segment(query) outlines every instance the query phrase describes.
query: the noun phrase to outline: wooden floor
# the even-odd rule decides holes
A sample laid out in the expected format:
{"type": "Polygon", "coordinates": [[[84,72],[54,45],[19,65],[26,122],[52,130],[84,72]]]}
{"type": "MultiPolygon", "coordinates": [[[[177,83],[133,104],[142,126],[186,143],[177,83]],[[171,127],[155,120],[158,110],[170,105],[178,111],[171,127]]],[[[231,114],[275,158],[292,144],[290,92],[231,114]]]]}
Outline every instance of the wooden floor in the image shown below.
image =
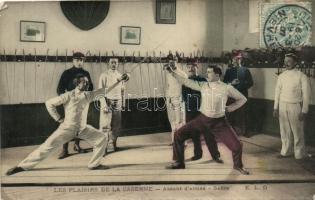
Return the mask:
{"type": "MultiPolygon", "coordinates": [[[[38,165],[35,169],[10,176],[5,176],[6,170],[19,162],[37,146],[30,146],[1,149],[1,174],[2,194],[11,199],[57,199],[69,199],[76,197],[75,199],[114,199],[115,195],[121,195],[119,199],[143,199],[152,195],[151,199],[166,199],[162,195],[178,195],[188,199],[191,194],[199,195],[197,199],[211,199],[216,196],[229,199],[229,195],[235,196],[238,190],[250,195],[239,196],[241,200],[254,194],[276,194],[285,196],[290,194],[284,192],[288,188],[292,188],[291,195],[305,195],[299,199],[310,199],[315,193],[315,161],[313,157],[305,161],[297,161],[293,158],[277,159],[281,143],[279,138],[269,136],[261,134],[248,138],[241,138],[243,145],[243,159],[245,167],[250,171],[251,175],[245,176],[232,169],[231,153],[224,145],[218,144],[224,164],[217,164],[212,161],[204,143],[203,145],[204,155],[202,159],[197,161],[188,161],[193,154],[193,146],[190,142],[185,151],[186,163],[186,169],[176,170],[168,170],[164,168],[171,160],[172,155],[169,132],[148,135],[121,137],[118,141],[120,151],[108,154],[103,160],[102,164],[109,166],[109,170],[88,170],[86,166],[92,153],[75,154],[63,160],[57,160],[58,152],[54,152],[50,157],[38,165]],[[204,198],[207,193],[209,198],[204,198]],[[45,198],[40,195],[45,194],[45,198]]],[[[314,149],[308,146],[308,153],[314,154],[314,149]]],[[[82,144],[88,148],[88,144],[82,144]]]]}

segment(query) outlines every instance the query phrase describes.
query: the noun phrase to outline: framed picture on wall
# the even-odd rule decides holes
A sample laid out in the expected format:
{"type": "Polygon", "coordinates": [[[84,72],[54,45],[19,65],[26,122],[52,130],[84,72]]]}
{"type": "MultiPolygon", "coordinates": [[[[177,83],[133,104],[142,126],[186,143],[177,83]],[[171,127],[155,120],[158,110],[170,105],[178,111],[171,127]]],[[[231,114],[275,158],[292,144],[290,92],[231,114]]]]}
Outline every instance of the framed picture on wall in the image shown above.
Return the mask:
{"type": "Polygon", "coordinates": [[[156,0],[156,23],[159,24],[176,24],[176,0],[156,0]]]}
{"type": "Polygon", "coordinates": [[[121,26],[120,29],[120,43],[123,44],[136,45],[140,45],[141,35],[141,27],[125,26],[121,26]]]}
{"type": "Polygon", "coordinates": [[[31,21],[20,21],[20,41],[25,42],[45,42],[45,34],[46,24],[45,22],[31,21]]]}

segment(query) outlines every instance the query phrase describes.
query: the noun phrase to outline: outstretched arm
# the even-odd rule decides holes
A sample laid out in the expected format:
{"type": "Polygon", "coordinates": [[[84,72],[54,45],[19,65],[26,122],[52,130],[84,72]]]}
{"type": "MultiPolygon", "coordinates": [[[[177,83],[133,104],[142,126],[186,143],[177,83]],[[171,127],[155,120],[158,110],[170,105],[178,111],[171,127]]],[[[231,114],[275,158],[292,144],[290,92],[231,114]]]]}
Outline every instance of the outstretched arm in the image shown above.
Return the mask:
{"type": "Polygon", "coordinates": [[[110,86],[106,86],[93,91],[89,93],[89,101],[91,101],[95,100],[96,97],[105,97],[107,93],[117,86],[121,81],[125,81],[125,82],[129,80],[129,76],[127,74],[123,74],[120,78],[118,78],[116,83],[115,83],[110,86]]]}
{"type": "Polygon", "coordinates": [[[187,78],[187,75],[183,71],[178,68],[176,68],[176,69],[168,73],[172,73],[172,74],[179,82],[187,87],[192,88],[194,90],[201,91],[202,85],[207,83],[199,81],[192,80],[187,78]]]}

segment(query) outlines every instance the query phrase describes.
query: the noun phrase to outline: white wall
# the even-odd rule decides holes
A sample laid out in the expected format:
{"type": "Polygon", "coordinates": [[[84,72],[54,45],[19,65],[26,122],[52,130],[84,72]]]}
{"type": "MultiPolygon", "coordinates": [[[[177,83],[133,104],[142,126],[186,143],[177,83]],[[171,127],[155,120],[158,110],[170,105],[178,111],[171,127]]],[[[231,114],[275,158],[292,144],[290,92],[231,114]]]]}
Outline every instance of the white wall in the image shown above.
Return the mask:
{"type": "Polygon", "coordinates": [[[191,52],[204,49],[205,53],[215,55],[219,55],[222,50],[223,39],[222,32],[222,0],[177,0],[176,15],[176,25],[158,24],[155,23],[155,0],[131,1],[125,1],[115,1],[110,3],[110,8],[107,16],[101,24],[92,30],[87,31],[83,31],[77,28],[69,22],[63,14],[58,2],[11,2],[7,3],[9,7],[1,13],[0,20],[0,42],[1,54],[5,48],[7,54],[13,54],[15,49],[18,49],[18,54],[22,54],[22,48],[27,53],[34,53],[34,48],[36,48],[38,54],[45,55],[48,48],[51,56],[58,50],[60,55],[65,54],[66,48],[71,55],[72,50],[90,51],[98,55],[99,50],[104,55],[105,51],[119,53],[121,56],[124,50],[130,55],[135,51],[141,51],[142,56],[148,51],[152,54],[152,51],[167,53],[170,50],[184,52],[186,55],[191,52]],[[46,43],[22,42],[19,41],[19,24],[20,20],[24,20],[43,21],[47,23],[46,43]],[[141,45],[120,45],[119,32],[120,26],[141,26],[141,45]]]}
{"type": "MultiPolygon", "coordinates": [[[[277,71],[277,69],[269,68],[250,68],[250,71],[252,75],[254,82],[254,83],[253,87],[249,89],[249,97],[255,98],[262,99],[274,100],[275,87],[278,76],[276,75],[277,71]]],[[[315,105],[315,78],[313,77],[308,79],[309,80],[311,88],[311,99],[310,104],[315,105]]]]}

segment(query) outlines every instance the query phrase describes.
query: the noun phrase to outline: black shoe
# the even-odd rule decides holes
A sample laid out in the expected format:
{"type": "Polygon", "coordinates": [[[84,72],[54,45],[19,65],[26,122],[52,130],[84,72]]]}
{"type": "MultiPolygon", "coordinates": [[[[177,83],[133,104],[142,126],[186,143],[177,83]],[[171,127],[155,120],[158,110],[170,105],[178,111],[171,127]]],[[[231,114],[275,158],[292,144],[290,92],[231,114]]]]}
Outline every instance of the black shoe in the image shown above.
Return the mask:
{"type": "Polygon", "coordinates": [[[63,151],[59,154],[58,159],[63,159],[69,156],[69,153],[67,151],[63,151]]]}
{"type": "Polygon", "coordinates": [[[73,148],[73,150],[79,153],[86,153],[87,151],[86,150],[81,148],[80,146],[75,144],[73,148]]]}
{"type": "Polygon", "coordinates": [[[276,158],[281,159],[293,157],[289,155],[290,156],[284,156],[280,154],[281,155],[277,155],[276,158]]]}
{"type": "Polygon", "coordinates": [[[201,159],[202,157],[202,155],[193,155],[195,156],[191,157],[192,158],[189,160],[194,161],[201,159]]]}
{"type": "Polygon", "coordinates": [[[248,133],[244,133],[243,136],[247,138],[250,138],[252,136],[248,133]]]}
{"type": "Polygon", "coordinates": [[[216,163],[223,164],[225,162],[221,159],[220,158],[220,157],[216,158],[213,158],[213,159],[216,163]]]}
{"type": "Polygon", "coordinates": [[[103,165],[98,165],[98,166],[90,168],[88,169],[93,170],[103,170],[110,169],[110,167],[103,165]]]}
{"type": "Polygon", "coordinates": [[[176,163],[173,163],[165,167],[167,169],[185,169],[185,164],[184,163],[180,163],[174,162],[176,163]]]}
{"type": "Polygon", "coordinates": [[[7,174],[9,176],[14,174],[17,173],[24,171],[26,171],[26,170],[20,167],[14,167],[10,169],[6,172],[6,176],[7,174]]]}
{"type": "Polygon", "coordinates": [[[235,167],[233,168],[238,171],[242,174],[245,175],[249,175],[250,174],[245,168],[235,167]]]}
{"type": "Polygon", "coordinates": [[[116,152],[118,148],[117,145],[117,139],[113,141],[113,146],[114,152],[116,152]]]}

